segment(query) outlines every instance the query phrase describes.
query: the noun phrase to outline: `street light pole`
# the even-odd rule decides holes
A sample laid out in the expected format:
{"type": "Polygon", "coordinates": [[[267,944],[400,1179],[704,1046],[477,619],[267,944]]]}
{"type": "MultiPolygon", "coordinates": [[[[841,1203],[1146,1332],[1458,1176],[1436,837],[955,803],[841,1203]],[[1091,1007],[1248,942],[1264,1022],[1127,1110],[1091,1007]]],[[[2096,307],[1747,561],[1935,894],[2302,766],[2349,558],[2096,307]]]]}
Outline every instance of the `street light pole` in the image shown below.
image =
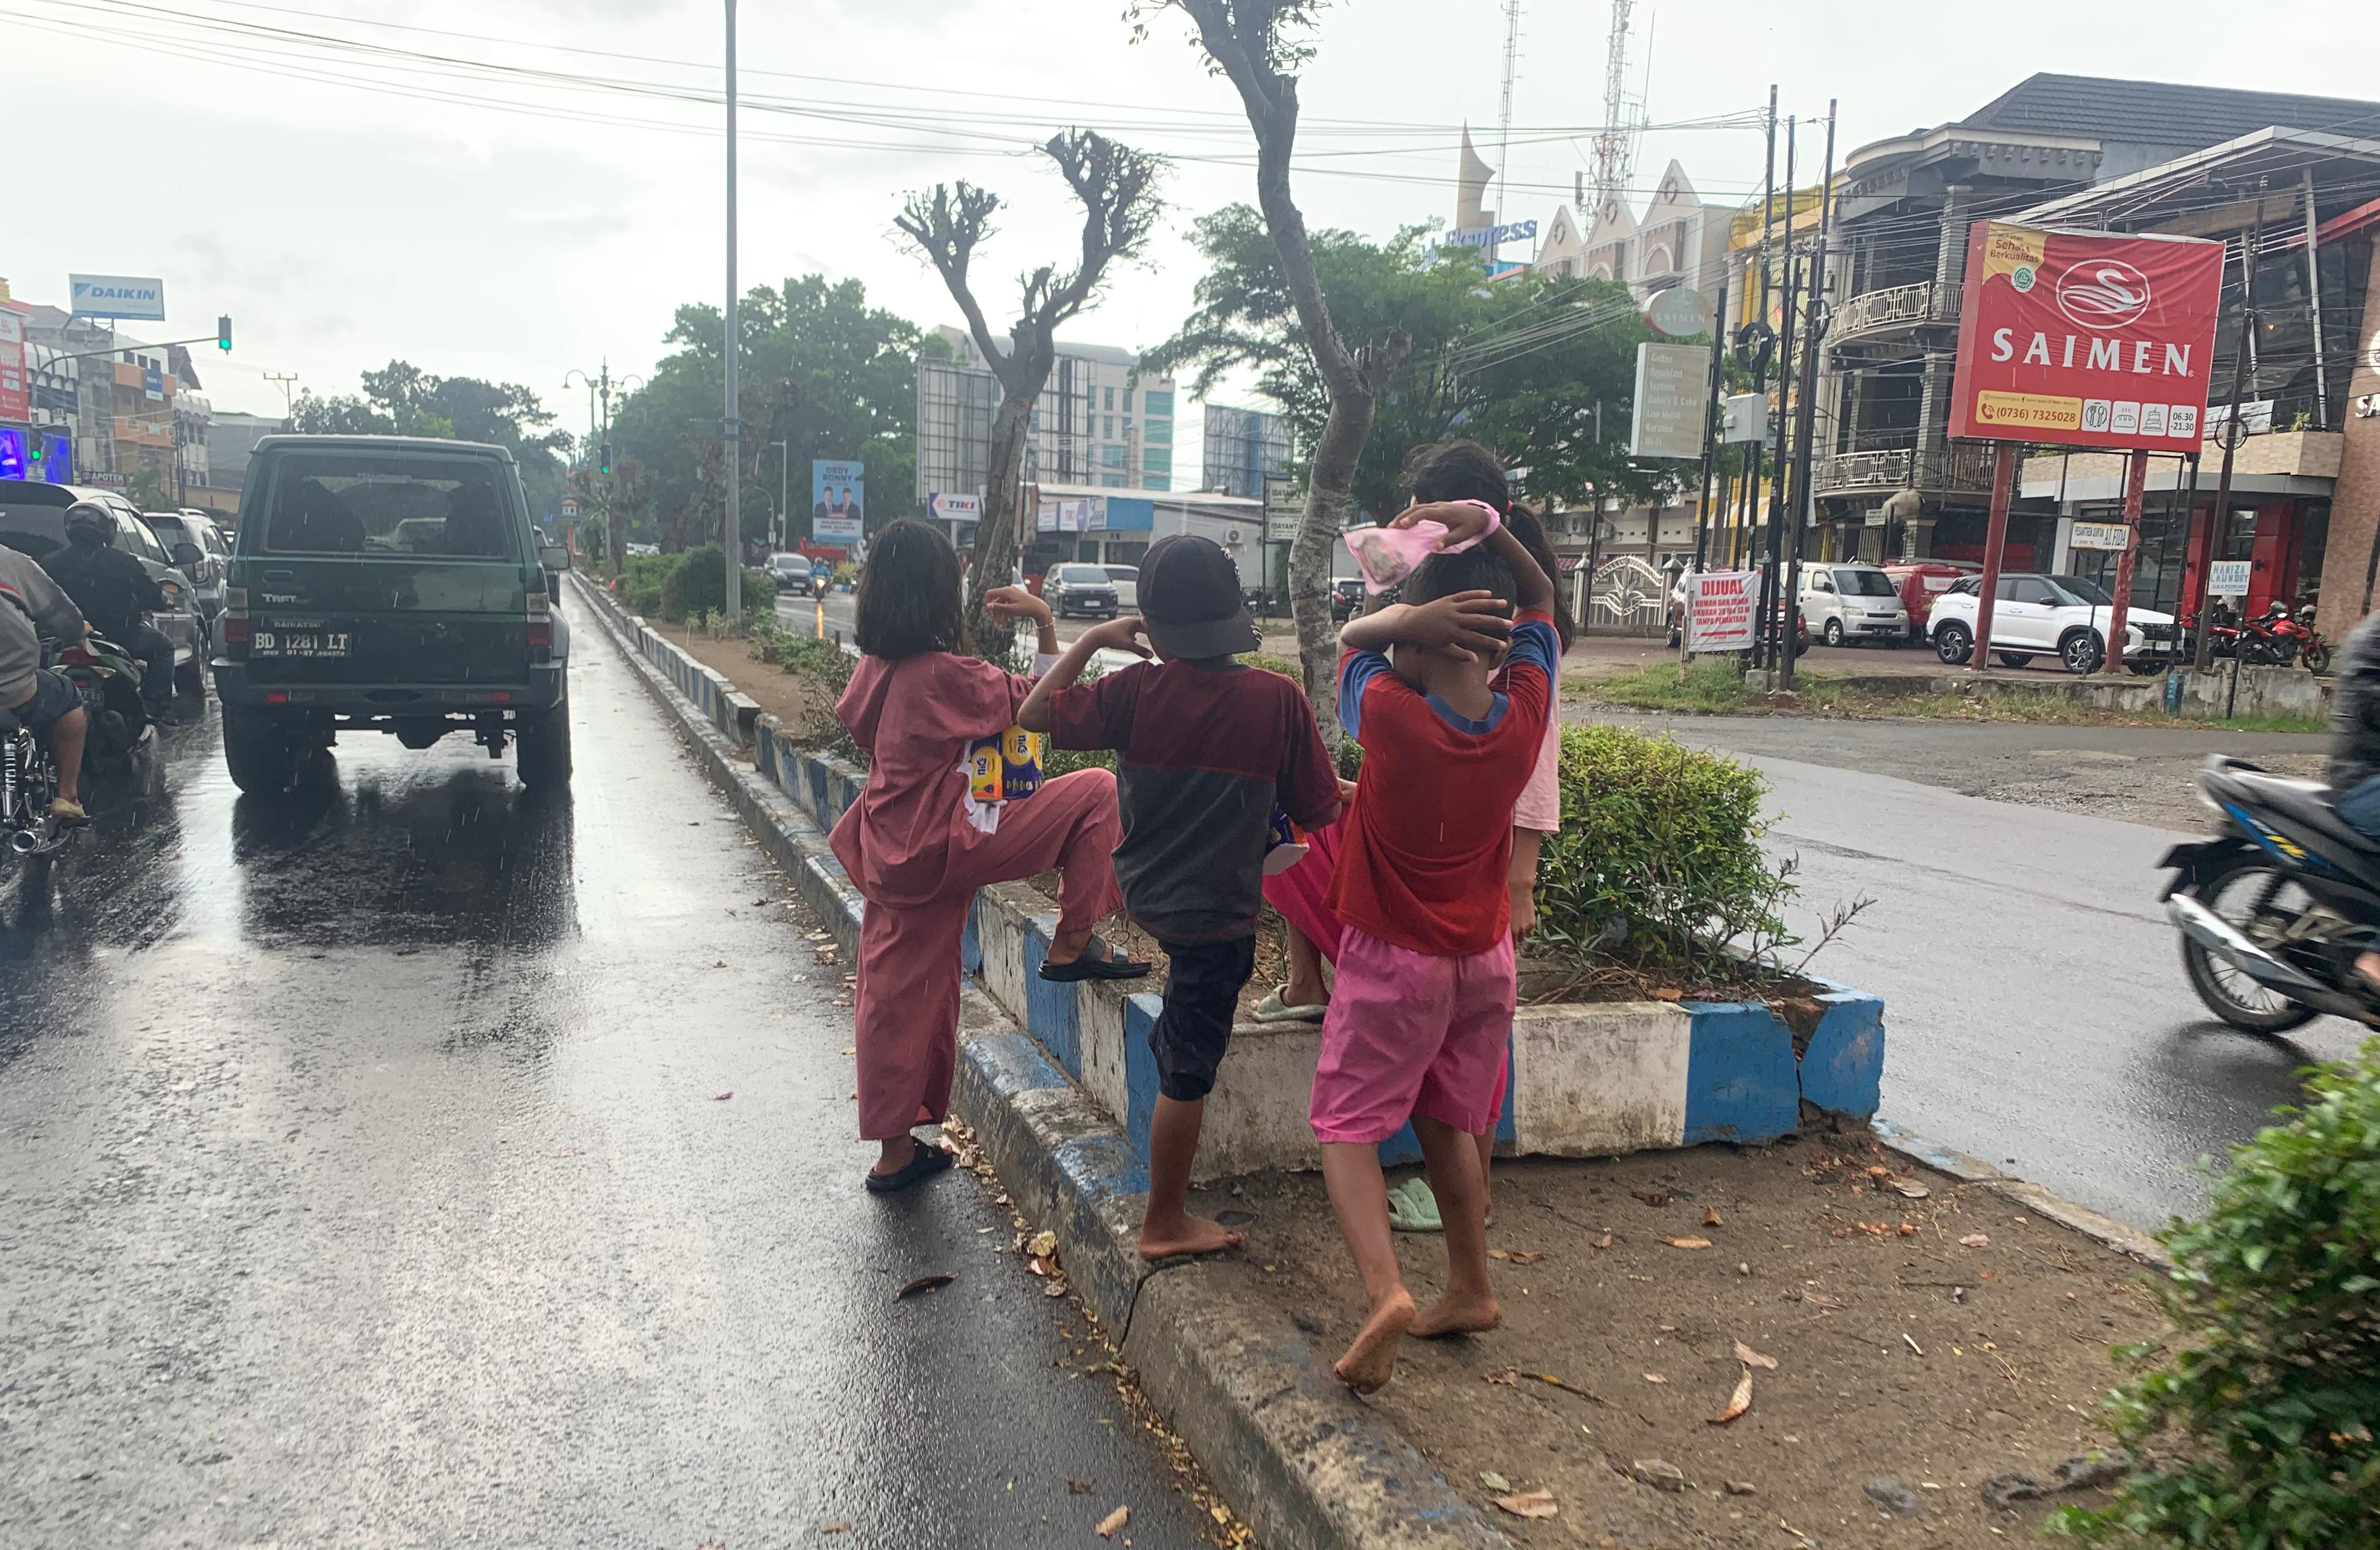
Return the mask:
{"type": "Polygon", "coordinates": [[[725,570],[725,615],[731,625],[740,625],[742,615],[740,544],[740,423],[738,409],[738,362],[740,341],[737,310],[737,276],[736,0],[725,0],[726,214],[725,226],[724,389],[723,445],[725,460],[725,509],[723,515],[723,542],[725,570]]]}

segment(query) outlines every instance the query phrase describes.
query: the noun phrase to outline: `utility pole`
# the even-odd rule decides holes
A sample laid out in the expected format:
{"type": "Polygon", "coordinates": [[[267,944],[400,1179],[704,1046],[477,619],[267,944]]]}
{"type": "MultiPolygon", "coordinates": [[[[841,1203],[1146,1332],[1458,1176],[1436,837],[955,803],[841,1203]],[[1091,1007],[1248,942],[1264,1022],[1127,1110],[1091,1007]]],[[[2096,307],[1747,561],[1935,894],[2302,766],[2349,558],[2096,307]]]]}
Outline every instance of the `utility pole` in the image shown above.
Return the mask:
{"type": "Polygon", "coordinates": [[[2195,668],[2201,672],[2212,668],[2212,568],[2228,527],[2228,504],[2232,484],[2235,451],[2244,431],[2239,414],[2256,316],[2253,290],[2261,233],[2264,183],[2259,179],[2256,216],[2242,255],[2242,307],[2226,419],[2221,430],[2222,454],[2217,491],[2210,517],[2204,561],[2197,568],[2199,586],[2195,668]]]}
{"type": "MultiPolygon", "coordinates": [[[[1700,480],[1694,559],[1690,574],[1698,575],[1706,568],[1714,501],[1713,482],[1718,441],[1718,418],[1723,383],[1723,352],[1727,336],[1728,276],[1722,272],[1713,320],[1704,452],[1700,480]]],[[[1689,639],[1693,592],[1689,590],[1680,644],[1682,664],[1693,660],[1689,639]]],[[[1658,532],[1658,511],[1653,519],[1658,532]]]]}
{"type": "MultiPolygon", "coordinates": [[[[1802,363],[1795,378],[1799,391],[1795,458],[1791,475],[1791,531],[1783,592],[1786,605],[1797,616],[1805,512],[1812,504],[1810,489],[1816,401],[1814,386],[1817,377],[1819,344],[1826,326],[1826,268],[1832,209],[1831,193],[1837,104],[1830,99],[1821,189],[1820,223],[1805,290],[1806,319],[1803,333],[1802,363]]],[[[1786,630],[1781,665],[1782,683],[1790,690],[1794,681],[1798,627],[1779,626],[1786,630]]]]}
{"type": "Polygon", "coordinates": [[[731,626],[740,626],[742,616],[742,569],[740,555],[740,426],[738,394],[738,360],[740,353],[737,269],[736,0],[725,0],[726,201],[725,205],[724,409],[722,433],[725,470],[725,507],[722,517],[725,577],[725,615],[731,626]]]}
{"type": "Polygon", "coordinates": [[[267,372],[261,374],[265,382],[280,386],[285,395],[285,422],[294,418],[294,386],[300,379],[298,373],[267,372]]]}
{"type": "MultiPolygon", "coordinates": [[[[1780,596],[1782,529],[1789,450],[1789,416],[1781,411],[1777,417],[1775,463],[1770,479],[1769,516],[1762,570],[1760,630],[1770,638],[1768,667],[1779,669],[1797,643],[1798,634],[1787,617],[1787,609],[1798,609],[1798,601],[1780,596]]],[[[1797,292],[1801,273],[1793,253],[1797,119],[1790,116],[1786,121],[1786,186],[1784,202],[1785,287],[1778,350],[1780,411],[1802,384],[1793,370],[1797,292]]]]}

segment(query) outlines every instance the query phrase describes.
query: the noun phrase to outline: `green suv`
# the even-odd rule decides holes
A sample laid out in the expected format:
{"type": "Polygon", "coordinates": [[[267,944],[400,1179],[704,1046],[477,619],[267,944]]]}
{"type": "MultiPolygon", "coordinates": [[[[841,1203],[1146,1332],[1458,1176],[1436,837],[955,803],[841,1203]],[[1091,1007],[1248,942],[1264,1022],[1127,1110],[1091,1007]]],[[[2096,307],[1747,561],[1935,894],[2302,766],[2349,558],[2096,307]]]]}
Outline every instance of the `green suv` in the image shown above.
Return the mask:
{"type": "Polygon", "coordinates": [[[361,435],[272,435],[259,441],[247,471],[212,661],[230,775],[244,793],[277,793],[294,782],[301,758],[349,729],[391,732],[408,749],[426,749],[452,732],[468,729],[492,759],[512,740],[522,782],[533,787],[565,786],[571,773],[566,626],[554,606],[545,567],[567,558],[538,548],[513,455],[501,446],[431,439],[361,435]]]}

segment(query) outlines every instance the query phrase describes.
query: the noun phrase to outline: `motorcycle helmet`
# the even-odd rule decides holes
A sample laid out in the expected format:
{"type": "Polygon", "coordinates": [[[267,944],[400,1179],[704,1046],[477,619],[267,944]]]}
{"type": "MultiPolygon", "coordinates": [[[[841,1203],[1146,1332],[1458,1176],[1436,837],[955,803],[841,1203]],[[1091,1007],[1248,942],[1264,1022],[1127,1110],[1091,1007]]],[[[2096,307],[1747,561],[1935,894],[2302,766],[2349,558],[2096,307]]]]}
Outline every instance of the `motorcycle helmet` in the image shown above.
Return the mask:
{"type": "Polygon", "coordinates": [[[113,543],[116,519],[106,506],[93,501],[79,501],[68,507],[63,519],[66,534],[70,542],[81,535],[84,542],[104,547],[113,543]]]}

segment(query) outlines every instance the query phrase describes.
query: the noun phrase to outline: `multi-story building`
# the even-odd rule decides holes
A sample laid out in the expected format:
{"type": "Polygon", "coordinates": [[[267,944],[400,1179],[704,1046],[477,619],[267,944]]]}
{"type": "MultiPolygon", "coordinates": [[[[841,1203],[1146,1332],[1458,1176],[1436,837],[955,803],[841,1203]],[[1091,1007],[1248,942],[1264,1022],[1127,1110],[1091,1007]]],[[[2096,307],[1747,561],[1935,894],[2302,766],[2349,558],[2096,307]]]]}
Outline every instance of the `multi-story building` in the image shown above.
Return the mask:
{"type": "Polygon", "coordinates": [[[1267,480],[1287,476],[1292,455],[1292,441],[1287,418],[1276,412],[1209,404],[1204,408],[1200,487],[1243,498],[1264,499],[1267,480]]]}
{"type": "Polygon", "coordinates": [[[1609,198],[1589,214],[1566,206],[1557,211],[1535,262],[1535,270],[1558,275],[1621,280],[1642,300],[1658,291],[1683,285],[1713,296],[1725,271],[1735,209],[1703,202],[1679,162],[1670,161],[1641,218],[1620,198],[1609,198]]]}
{"type": "MultiPolygon", "coordinates": [[[[1988,444],[1948,439],[1949,389],[1971,223],[1994,216],[2076,226],[2138,226],[2192,235],[2240,234],[2265,210],[2267,247],[2282,241],[2281,227],[2306,220],[2302,191],[2313,192],[2315,216],[2327,219],[2374,172],[2333,129],[2380,124],[2380,103],[2044,74],[2028,79],[1963,119],[1854,149],[1840,173],[1828,282],[1833,304],[1824,369],[1815,387],[1818,433],[1810,517],[1820,528],[1813,553],[1832,557],[1981,556],[1991,476],[1988,444]],[[2278,160],[2255,152],[2257,138],[2278,128],[2315,135],[2278,160]],[[2188,198],[2174,193],[2194,176],[2205,179],[2188,198]]],[[[2313,338],[2301,301],[2291,313],[2297,339],[2260,346],[2255,374],[2290,411],[2336,424],[2346,405],[2344,372],[2358,349],[2346,320],[2361,316],[2361,281],[2340,269],[2339,336],[2328,341],[2327,368],[2337,386],[2317,396],[2313,338]]],[[[2010,527],[2010,565],[2045,566],[2058,559],[2058,513],[2021,506],[2010,527]]],[[[2230,339],[2220,339],[2214,381],[2228,382],[2230,339]]],[[[2289,266],[2257,281],[2260,300],[2289,266]]]]}
{"type": "Polygon", "coordinates": [[[205,439],[211,487],[228,494],[236,504],[254,446],[264,436],[286,432],[289,422],[284,418],[224,411],[212,412],[207,423],[205,439]]]}
{"type": "MultiPolygon", "coordinates": [[[[1024,478],[1028,482],[1047,481],[1115,489],[1169,490],[1174,475],[1174,383],[1172,377],[1142,377],[1134,353],[1111,347],[1059,343],[1055,363],[1030,419],[1024,478]]],[[[949,361],[920,360],[918,367],[917,492],[920,499],[931,494],[980,494],[988,473],[990,421],[1002,396],[996,380],[966,331],[946,326],[938,331],[952,350],[949,361]]]]}

